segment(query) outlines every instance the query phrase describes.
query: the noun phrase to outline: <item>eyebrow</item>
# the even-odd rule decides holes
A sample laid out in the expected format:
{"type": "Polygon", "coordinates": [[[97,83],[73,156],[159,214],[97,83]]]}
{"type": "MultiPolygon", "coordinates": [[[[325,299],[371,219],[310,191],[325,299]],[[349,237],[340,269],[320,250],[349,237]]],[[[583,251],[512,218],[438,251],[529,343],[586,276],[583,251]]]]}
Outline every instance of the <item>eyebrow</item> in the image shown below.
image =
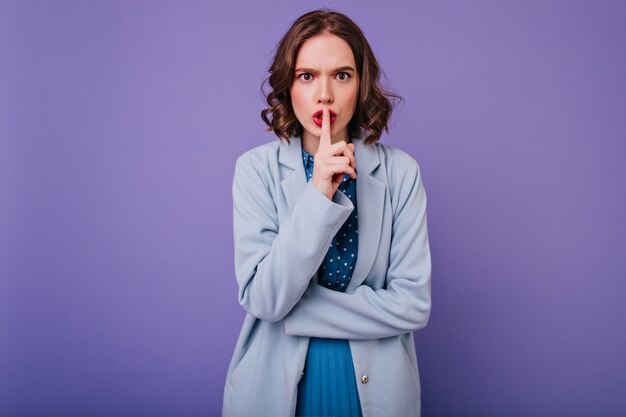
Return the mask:
{"type": "MultiPolygon", "coordinates": [[[[334,69],[333,72],[351,71],[356,72],[351,66],[350,66],[344,66],[334,69]]],[[[296,72],[300,71],[304,72],[317,73],[318,71],[314,69],[301,67],[302,68],[298,68],[295,70],[296,72]]]]}

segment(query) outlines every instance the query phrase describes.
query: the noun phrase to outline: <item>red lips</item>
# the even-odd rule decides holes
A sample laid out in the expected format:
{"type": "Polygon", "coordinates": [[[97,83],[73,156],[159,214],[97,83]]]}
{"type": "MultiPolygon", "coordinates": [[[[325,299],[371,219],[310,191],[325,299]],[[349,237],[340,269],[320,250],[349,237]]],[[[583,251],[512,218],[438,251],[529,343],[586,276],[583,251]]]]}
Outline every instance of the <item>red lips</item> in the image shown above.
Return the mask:
{"type": "MultiPolygon", "coordinates": [[[[315,124],[319,127],[321,127],[322,126],[323,110],[319,110],[313,114],[313,120],[315,124]]],[[[336,113],[329,109],[330,121],[331,125],[335,122],[336,118],[336,113]]]]}

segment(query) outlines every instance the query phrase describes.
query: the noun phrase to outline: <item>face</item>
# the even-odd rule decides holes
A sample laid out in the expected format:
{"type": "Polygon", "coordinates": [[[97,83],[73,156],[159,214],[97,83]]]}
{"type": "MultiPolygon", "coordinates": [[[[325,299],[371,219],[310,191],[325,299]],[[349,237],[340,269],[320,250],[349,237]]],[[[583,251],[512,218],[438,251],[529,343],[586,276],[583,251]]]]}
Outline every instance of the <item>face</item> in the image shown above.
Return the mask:
{"type": "Polygon", "coordinates": [[[324,33],[309,39],[301,47],[296,58],[295,77],[290,89],[292,104],[296,117],[303,127],[302,142],[309,145],[314,144],[316,150],[321,132],[321,111],[325,105],[329,108],[331,116],[331,135],[333,143],[343,140],[348,141],[348,125],[354,113],[358,95],[359,80],[353,54],[348,44],[342,39],[335,35],[324,33]]]}

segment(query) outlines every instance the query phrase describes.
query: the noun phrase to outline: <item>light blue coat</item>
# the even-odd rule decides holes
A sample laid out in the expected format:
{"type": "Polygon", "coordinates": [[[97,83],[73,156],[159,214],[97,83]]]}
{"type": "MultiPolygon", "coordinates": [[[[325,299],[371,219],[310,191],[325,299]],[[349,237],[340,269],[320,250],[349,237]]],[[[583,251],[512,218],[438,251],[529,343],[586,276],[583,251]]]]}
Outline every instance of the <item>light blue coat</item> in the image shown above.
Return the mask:
{"type": "Polygon", "coordinates": [[[415,417],[420,415],[420,382],[412,332],[425,326],[431,312],[431,262],[427,231],[426,197],[418,163],[404,151],[380,143],[365,145],[362,138],[354,139],[357,176],[358,256],[352,278],[345,293],[327,289],[317,284],[314,277],[334,236],[354,208],[348,197],[338,190],[330,201],[306,179],[302,160],[300,139],[292,136],[290,144],[277,140],[252,149],[240,156],[236,163],[233,185],[233,211],[236,276],[239,288],[239,302],[247,312],[228,372],[224,390],[223,417],[287,417],[295,414],[297,384],[303,372],[309,337],[349,339],[359,394],[364,417],[415,417]]]}

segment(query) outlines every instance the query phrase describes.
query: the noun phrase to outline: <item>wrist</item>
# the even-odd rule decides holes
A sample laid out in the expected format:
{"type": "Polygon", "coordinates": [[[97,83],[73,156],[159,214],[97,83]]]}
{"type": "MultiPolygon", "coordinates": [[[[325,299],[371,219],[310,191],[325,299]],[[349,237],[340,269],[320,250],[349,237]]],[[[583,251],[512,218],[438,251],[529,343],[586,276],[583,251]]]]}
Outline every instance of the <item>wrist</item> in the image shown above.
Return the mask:
{"type": "Polygon", "coordinates": [[[317,190],[327,198],[331,201],[334,194],[332,187],[325,186],[325,184],[320,185],[316,180],[314,177],[311,181],[317,190]]]}

